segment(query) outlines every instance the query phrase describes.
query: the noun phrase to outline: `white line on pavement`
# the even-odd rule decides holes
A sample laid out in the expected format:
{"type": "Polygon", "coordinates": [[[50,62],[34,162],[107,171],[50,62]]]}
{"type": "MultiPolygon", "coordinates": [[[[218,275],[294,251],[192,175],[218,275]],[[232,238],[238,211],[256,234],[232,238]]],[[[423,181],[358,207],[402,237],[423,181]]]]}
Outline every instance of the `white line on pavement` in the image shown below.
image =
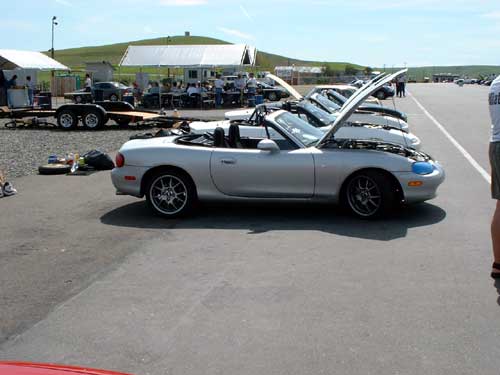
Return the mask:
{"type": "Polygon", "coordinates": [[[409,93],[410,95],[417,105],[426,115],[442,132],[450,141],[462,154],[469,162],[481,175],[489,184],[491,180],[490,174],[483,169],[479,164],[463,146],[446,130],[444,126],[437,121],[411,93],[409,93]]]}

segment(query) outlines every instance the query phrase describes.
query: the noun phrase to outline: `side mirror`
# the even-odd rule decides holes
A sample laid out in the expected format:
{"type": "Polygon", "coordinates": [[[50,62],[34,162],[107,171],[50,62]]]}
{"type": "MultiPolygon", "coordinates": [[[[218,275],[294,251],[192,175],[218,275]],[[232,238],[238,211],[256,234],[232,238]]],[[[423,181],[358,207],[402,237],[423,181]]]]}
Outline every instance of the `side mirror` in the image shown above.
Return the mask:
{"type": "Polygon", "coordinates": [[[264,139],[260,141],[257,146],[258,149],[264,151],[269,151],[270,153],[279,152],[280,150],[279,146],[277,145],[275,141],[268,139],[264,139]]]}

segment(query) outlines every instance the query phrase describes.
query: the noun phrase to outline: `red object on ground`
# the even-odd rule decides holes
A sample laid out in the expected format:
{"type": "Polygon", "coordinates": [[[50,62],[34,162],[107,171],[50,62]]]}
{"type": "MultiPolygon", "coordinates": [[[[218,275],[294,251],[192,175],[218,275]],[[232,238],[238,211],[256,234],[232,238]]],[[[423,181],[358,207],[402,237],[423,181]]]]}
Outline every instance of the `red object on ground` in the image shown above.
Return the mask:
{"type": "Polygon", "coordinates": [[[37,363],[21,362],[6,362],[0,361],[0,375],[130,375],[128,374],[111,371],[62,365],[37,363]]]}

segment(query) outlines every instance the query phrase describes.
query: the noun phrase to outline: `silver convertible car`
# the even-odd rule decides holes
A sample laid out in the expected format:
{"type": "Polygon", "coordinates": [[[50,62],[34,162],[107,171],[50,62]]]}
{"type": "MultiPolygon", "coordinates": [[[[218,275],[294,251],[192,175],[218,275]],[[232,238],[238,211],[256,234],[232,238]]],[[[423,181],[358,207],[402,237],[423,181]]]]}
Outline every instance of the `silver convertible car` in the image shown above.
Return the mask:
{"type": "Polygon", "coordinates": [[[372,218],[388,213],[399,204],[421,202],[435,197],[437,188],[444,181],[444,172],[441,166],[427,154],[396,144],[371,140],[336,138],[335,134],[358,105],[382,84],[395,78],[396,73],[366,87],[363,92],[344,109],[328,132],[322,132],[291,113],[281,110],[265,114],[259,120],[266,130],[267,137],[257,138],[240,136],[238,122],[231,123],[227,135],[221,127],[209,133],[177,135],[160,138],[133,140],[124,144],[116,157],[116,167],[112,172],[112,181],[118,193],[141,197],[145,196],[148,204],[155,213],[165,217],[175,217],[189,213],[196,206],[196,202],[209,200],[238,201],[300,200],[339,203],[359,217],[372,218]]]}

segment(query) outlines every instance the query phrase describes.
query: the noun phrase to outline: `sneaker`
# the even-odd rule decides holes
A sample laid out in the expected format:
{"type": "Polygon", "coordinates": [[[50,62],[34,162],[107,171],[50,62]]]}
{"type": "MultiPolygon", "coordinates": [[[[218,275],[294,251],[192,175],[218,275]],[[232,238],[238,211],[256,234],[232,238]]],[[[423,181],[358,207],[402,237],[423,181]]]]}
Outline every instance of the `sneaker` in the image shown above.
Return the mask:
{"type": "Polygon", "coordinates": [[[2,190],[3,190],[3,195],[7,196],[11,196],[17,194],[17,190],[13,187],[11,183],[7,182],[5,182],[5,183],[2,190]]]}

